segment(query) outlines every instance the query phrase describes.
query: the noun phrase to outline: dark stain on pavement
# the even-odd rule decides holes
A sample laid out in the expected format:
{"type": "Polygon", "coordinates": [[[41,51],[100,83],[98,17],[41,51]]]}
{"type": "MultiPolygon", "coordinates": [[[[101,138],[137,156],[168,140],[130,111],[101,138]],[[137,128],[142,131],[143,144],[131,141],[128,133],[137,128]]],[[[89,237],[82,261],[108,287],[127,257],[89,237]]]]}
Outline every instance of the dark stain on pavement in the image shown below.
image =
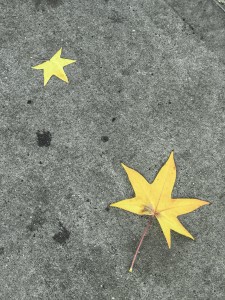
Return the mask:
{"type": "Polygon", "coordinates": [[[119,14],[119,12],[115,10],[112,10],[111,14],[108,18],[114,23],[123,23],[124,19],[124,18],[123,16],[119,14]]]}
{"type": "Polygon", "coordinates": [[[101,141],[106,142],[110,139],[109,138],[108,136],[102,136],[101,139],[101,141]]]}
{"type": "Polygon", "coordinates": [[[47,4],[52,7],[57,7],[62,4],[62,1],[60,0],[47,0],[47,4]]]}
{"type": "Polygon", "coordinates": [[[185,18],[182,18],[183,22],[184,22],[184,26],[183,31],[189,31],[189,30],[193,33],[191,34],[195,34],[195,30],[194,26],[189,23],[185,18]]]}
{"type": "Polygon", "coordinates": [[[70,233],[69,230],[66,229],[60,221],[59,223],[60,228],[59,232],[54,235],[53,238],[56,242],[60,244],[64,244],[69,238],[70,237],[70,233]]]}
{"type": "Polygon", "coordinates": [[[0,247],[0,255],[2,255],[6,252],[5,251],[4,247],[0,247]]]}
{"type": "Polygon", "coordinates": [[[43,211],[42,213],[41,209],[37,208],[34,212],[31,219],[31,222],[28,226],[27,224],[27,229],[32,232],[35,231],[44,224],[46,220],[44,216],[43,215],[43,211]]]}
{"type": "Polygon", "coordinates": [[[40,6],[42,3],[52,7],[57,7],[62,4],[62,0],[34,0],[35,8],[38,10],[40,6]]]}
{"type": "Polygon", "coordinates": [[[34,0],[35,8],[38,9],[40,5],[42,0],[34,0]]]}
{"type": "Polygon", "coordinates": [[[48,147],[50,146],[52,137],[50,132],[48,131],[43,130],[42,132],[38,130],[36,133],[37,137],[37,142],[39,147],[48,147]]]}

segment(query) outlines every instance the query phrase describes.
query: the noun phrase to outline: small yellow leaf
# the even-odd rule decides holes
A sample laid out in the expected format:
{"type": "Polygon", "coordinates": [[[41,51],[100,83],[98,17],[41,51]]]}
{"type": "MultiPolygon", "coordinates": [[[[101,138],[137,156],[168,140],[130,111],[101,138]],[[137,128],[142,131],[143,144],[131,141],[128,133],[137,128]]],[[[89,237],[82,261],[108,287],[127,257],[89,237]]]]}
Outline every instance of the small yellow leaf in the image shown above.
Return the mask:
{"type": "Polygon", "coordinates": [[[64,81],[68,83],[68,79],[67,76],[64,71],[63,67],[76,62],[76,60],[67,59],[63,58],[60,57],[62,52],[62,47],[51,59],[39,65],[32,67],[34,69],[42,70],[43,68],[44,74],[44,86],[46,85],[52,76],[55,76],[64,81]]]}

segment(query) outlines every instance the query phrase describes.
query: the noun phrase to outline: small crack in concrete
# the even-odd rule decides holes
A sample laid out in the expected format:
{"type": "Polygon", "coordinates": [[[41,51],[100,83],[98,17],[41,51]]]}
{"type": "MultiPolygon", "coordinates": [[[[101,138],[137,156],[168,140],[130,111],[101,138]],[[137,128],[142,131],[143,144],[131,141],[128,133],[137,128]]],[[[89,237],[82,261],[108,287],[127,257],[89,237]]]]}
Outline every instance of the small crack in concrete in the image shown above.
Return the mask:
{"type": "Polygon", "coordinates": [[[212,0],[213,2],[225,12],[225,5],[224,7],[225,3],[225,0],[212,0]]]}

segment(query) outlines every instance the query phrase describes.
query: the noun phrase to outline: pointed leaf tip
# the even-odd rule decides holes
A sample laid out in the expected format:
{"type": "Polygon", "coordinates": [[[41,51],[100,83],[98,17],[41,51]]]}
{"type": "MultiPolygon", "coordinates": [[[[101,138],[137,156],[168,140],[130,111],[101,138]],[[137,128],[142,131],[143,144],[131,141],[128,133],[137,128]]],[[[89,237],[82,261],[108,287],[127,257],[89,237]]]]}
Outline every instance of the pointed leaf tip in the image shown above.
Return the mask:
{"type": "Polygon", "coordinates": [[[174,150],[172,150],[170,154],[170,157],[174,158],[174,150]]]}
{"type": "Polygon", "coordinates": [[[121,165],[124,169],[126,167],[124,163],[122,162],[121,161],[121,165]]]}

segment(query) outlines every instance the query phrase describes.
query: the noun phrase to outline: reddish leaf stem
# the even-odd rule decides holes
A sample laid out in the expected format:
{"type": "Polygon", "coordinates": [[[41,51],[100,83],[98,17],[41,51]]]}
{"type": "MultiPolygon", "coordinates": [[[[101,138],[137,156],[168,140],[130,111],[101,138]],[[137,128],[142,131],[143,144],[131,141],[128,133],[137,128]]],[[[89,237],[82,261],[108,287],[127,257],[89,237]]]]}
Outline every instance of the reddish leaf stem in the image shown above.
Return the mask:
{"type": "Polygon", "coordinates": [[[146,235],[152,223],[152,217],[150,217],[146,227],[145,228],[143,232],[139,243],[133,258],[131,266],[129,270],[129,272],[132,272],[135,261],[137,257],[137,255],[144,239],[144,238],[146,235]]]}

